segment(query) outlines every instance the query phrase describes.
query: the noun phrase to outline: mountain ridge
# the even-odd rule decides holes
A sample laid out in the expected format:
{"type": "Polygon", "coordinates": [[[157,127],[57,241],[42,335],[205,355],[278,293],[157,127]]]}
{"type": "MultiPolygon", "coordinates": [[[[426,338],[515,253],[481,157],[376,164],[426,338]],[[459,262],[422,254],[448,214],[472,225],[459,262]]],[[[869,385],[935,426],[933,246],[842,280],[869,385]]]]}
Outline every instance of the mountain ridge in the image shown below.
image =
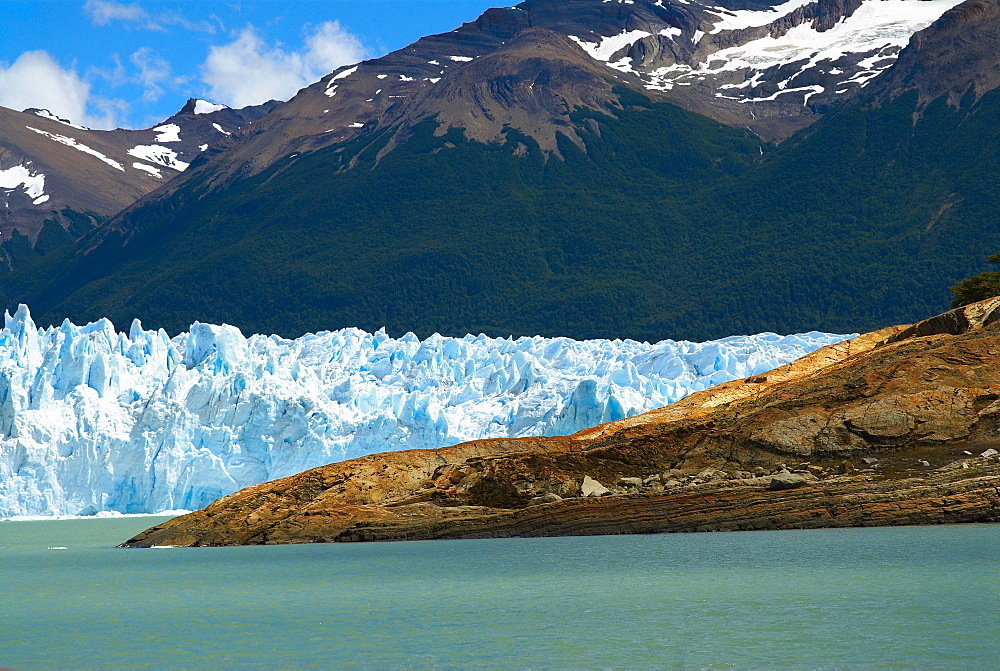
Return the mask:
{"type": "Polygon", "coordinates": [[[0,238],[3,242],[3,262],[8,266],[26,265],[33,256],[50,251],[45,239],[38,245],[43,229],[49,239],[67,242],[98,225],[182,172],[204,150],[223,141],[240,128],[264,115],[274,102],[238,110],[191,98],[177,113],[148,129],[91,130],[59,118],[44,109],[21,112],[0,107],[0,238]]]}

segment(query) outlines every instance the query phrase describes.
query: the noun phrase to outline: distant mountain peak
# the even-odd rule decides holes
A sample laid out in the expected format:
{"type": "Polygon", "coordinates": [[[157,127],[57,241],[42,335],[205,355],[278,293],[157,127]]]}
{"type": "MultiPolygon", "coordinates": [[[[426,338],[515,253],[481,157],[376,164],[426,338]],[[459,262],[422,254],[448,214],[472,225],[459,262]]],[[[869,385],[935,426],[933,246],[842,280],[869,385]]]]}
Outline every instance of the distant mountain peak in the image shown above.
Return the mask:
{"type": "Polygon", "coordinates": [[[194,115],[209,114],[230,108],[227,106],[196,98],[189,98],[185,104],[177,114],[180,115],[194,115]]]}

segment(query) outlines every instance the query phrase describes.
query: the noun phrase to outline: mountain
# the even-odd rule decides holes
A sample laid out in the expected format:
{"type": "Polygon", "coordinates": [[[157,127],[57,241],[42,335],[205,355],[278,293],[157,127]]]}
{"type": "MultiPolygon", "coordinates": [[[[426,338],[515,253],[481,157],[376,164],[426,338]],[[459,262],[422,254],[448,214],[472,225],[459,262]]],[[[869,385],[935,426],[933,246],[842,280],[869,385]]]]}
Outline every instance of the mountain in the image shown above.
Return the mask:
{"type": "Polygon", "coordinates": [[[0,262],[10,267],[21,266],[88,231],[183,171],[195,157],[212,145],[218,144],[267,112],[275,102],[237,110],[191,98],[179,112],[149,130],[90,130],[42,109],[30,109],[20,112],[0,107],[0,238],[3,242],[0,262]]]}
{"type": "Polygon", "coordinates": [[[988,39],[998,31],[997,2],[918,0],[719,5],[664,1],[530,0],[512,8],[494,10],[450,33],[425,38],[402,50],[331,73],[255,123],[225,148],[206,150],[184,175],[130,207],[83,239],[2,280],[5,301],[29,303],[42,322],[111,320],[123,328],[135,317],[177,333],[197,319],[234,324],[246,331],[294,336],[323,329],[353,327],[391,332],[632,338],[656,342],[666,337],[704,340],[741,332],[853,331],[909,321],[947,305],[948,285],[981,269],[983,250],[1000,248],[1000,231],[983,223],[1000,204],[991,180],[1000,170],[994,133],[1000,102],[992,75],[1000,58],[988,39]]]}
{"type": "Polygon", "coordinates": [[[204,509],[151,528],[124,543],[124,547],[241,545],[320,542],[781,529],[1000,521],[1000,434],[998,430],[1000,371],[995,355],[1000,346],[1000,297],[906,327],[891,327],[827,347],[767,373],[714,387],[659,410],[587,429],[568,437],[476,441],[442,449],[384,453],[329,465],[225,496],[204,509]]]}
{"type": "Polygon", "coordinates": [[[782,139],[819,118],[836,103],[853,97],[892,64],[913,33],[925,28],[961,0],[790,0],[775,6],[755,0],[722,3],[652,0],[528,0],[513,7],[489,9],[480,18],[449,33],[425,37],[405,48],[376,59],[341,68],[301,92],[253,129],[252,136],[212,167],[228,179],[257,174],[281,158],[339,144],[370,133],[373,126],[392,131],[394,145],[406,131],[433,117],[446,128],[461,128],[466,138],[487,142],[499,140],[509,126],[529,135],[547,152],[558,153],[557,132],[583,144],[566,113],[579,107],[600,110],[619,101],[613,89],[620,84],[649,95],[654,102],[669,102],[728,125],[749,129],[768,140],[782,139]]]}
{"type": "Polygon", "coordinates": [[[767,334],[700,343],[666,341],[653,345],[631,341],[577,341],[565,339],[416,338],[411,334],[398,340],[353,329],[307,335],[294,341],[262,336],[245,337],[234,327],[196,323],[176,338],[134,324],[128,333],[117,333],[107,320],[79,327],[65,321],[60,328],[37,329],[24,306],[0,330],[0,516],[90,514],[99,512],[148,513],[201,507],[224,494],[330,462],[391,449],[438,447],[478,438],[562,434],[659,407],[713,384],[759,373],[844,337],[817,333],[781,337],[767,334]]]}

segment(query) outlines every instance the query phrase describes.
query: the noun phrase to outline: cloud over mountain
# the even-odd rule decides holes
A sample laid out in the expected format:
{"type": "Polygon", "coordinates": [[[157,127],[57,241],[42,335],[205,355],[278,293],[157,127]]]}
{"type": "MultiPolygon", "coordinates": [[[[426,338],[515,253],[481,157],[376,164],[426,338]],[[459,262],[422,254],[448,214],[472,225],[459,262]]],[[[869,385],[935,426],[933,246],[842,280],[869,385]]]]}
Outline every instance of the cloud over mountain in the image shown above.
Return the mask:
{"type": "Polygon", "coordinates": [[[25,51],[11,64],[0,63],[0,106],[19,110],[31,107],[48,109],[56,115],[90,127],[103,128],[113,127],[116,119],[116,108],[113,102],[93,95],[90,84],[74,69],[61,67],[45,50],[25,51]]]}
{"type": "Polygon", "coordinates": [[[302,49],[291,50],[281,43],[270,44],[264,41],[253,26],[245,27],[233,42],[211,48],[201,72],[202,79],[208,87],[206,97],[236,107],[258,104],[271,99],[287,100],[299,90],[342,65],[359,61],[370,54],[358,37],[346,31],[336,20],[320,23],[305,39],[302,49]]]}

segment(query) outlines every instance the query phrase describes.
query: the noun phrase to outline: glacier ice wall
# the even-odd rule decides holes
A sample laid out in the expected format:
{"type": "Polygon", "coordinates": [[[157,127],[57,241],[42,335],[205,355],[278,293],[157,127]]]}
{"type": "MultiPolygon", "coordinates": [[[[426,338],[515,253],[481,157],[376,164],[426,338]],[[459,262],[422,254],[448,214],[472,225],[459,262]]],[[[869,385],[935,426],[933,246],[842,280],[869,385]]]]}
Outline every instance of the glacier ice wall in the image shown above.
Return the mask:
{"type": "Polygon", "coordinates": [[[194,323],[189,332],[170,339],[164,331],[143,330],[137,320],[126,336],[105,319],[82,327],[65,322],[59,328],[37,329],[24,305],[0,329],[0,516],[88,514],[104,511],[131,513],[200,508],[221,495],[322,464],[379,451],[438,447],[478,438],[564,434],[659,407],[714,384],[763,372],[846,337],[821,333],[739,336],[706,343],[664,341],[659,343],[553,338],[494,339],[483,336],[417,338],[412,333],[396,339],[355,329],[309,334],[291,341],[274,336],[244,337],[236,327],[194,323]]]}

